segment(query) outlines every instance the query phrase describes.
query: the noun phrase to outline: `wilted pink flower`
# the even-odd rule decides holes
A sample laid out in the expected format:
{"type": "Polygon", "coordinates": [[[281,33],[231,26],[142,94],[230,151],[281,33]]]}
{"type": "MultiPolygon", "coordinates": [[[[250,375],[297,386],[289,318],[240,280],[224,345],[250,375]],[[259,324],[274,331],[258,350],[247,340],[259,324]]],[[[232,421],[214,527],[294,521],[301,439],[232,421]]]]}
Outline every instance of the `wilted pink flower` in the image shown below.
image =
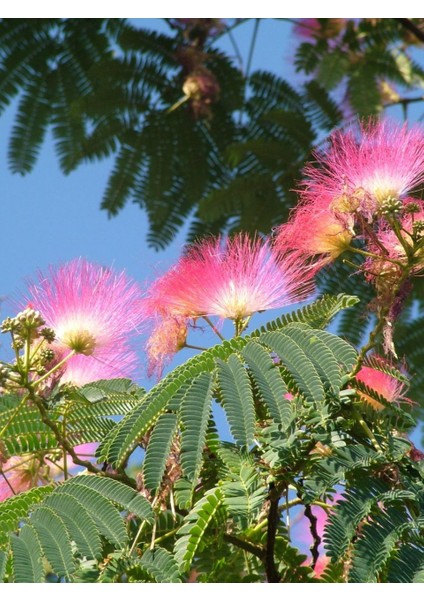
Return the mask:
{"type": "Polygon", "coordinates": [[[148,368],[147,373],[149,377],[155,375],[159,378],[162,374],[163,368],[184,345],[187,335],[187,319],[179,317],[166,317],[158,320],[148,340],[146,347],[148,358],[148,368]]]}
{"type": "Polygon", "coordinates": [[[313,289],[312,273],[306,267],[304,261],[288,255],[279,255],[273,251],[267,242],[257,238],[252,240],[246,235],[240,234],[223,242],[220,238],[205,240],[193,246],[177,265],[153,285],[150,296],[150,306],[155,305],[165,314],[173,316],[194,317],[215,315],[223,319],[239,320],[249,316],[256,312],[300,302],[312,293],[313,289]]]}
{"type": "Polygon", "coordinates": [[[47,326],[52,328],[57,335],[53,347],[59,360],[72,351],[76,354],[67,361],[60,381],[70,381],[80,385],[96,379],[129,376],[133,373],[137,363],[136,353],[130,349],[129,339],[140,324],[142,316],[138,307],[141,294],[139,287],[123,273],[116,274],[112,270],[90,263],[83,259],[77,259],[56,268],[51,266],[47,274],[39,273],[38,282],[30,284],[27,301],[42,314],[47,326]]]}
{"type": "Polygon", "coordinates": [[[336,132],[331,139],[331,147],[322,155],[316,155],[322,167],[310,165],[306,167],[305,174],[308,179],[303,194],[304,198],[309,198],[312,203],[317,196],[323,196],[331,201],[330,208],[337,214],[342,214],[359,212],[370,220],[387,199],[403,200],[414,187],[424,181],[424,133],[420,127],[415,127],[408,130],[406,125],[401,126],[392,122],[384,121],[361,126],[358,131],[336,132]]]}
{"type": "MultiPolygon", "coordinates": [[[[395,403],[401,400],[405,401],[406,399],[403,395],[405,388],[405,383],[391,375],[383,372],[370,366],[364,365],[354,378],[363,383],[369,388],[373,390],[390,403],[395,403]]],[[[384,405],[376,400],[368,394],[359,390],[358,393],[360,399],[371,405],[377,411],[384,409],[384,405]]],[[[374,356],[372,360],[379,362],[383,366],[387,363],[380,357],[374,356]]]]}

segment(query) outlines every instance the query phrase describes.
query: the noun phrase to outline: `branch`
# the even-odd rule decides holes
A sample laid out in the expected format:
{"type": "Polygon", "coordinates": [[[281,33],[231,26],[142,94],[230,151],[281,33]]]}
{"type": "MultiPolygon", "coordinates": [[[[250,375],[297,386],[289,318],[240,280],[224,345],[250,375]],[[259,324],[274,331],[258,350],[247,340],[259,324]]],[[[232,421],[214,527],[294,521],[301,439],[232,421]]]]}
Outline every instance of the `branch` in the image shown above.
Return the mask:
{"type": "Polygon", "coordinates": [[[72,445],[62,433],[56,422],[50,419],[48,412],[42,400],[35,394],[33,389],[29,389],[29,396],[31,400],[38,408],[43,423],[49,427],[53,432],[58,443],[71,457],[74,463],[85,468],[91,473],[104,476],[123,482],[132,487],[135,488],[135,482],[124,473],[122,474],[114,474],[106,472],[97,468],[89,461],[85,460],[81,460],[75,451],[72,445]]]}
{"type": "Polygon", "coordinates": [[[399,18],[397,19],[396,19],[402,26],[413,34],[419,41],[424,42],[424,32],[423,32],[409,19],[399,18]]]}
{"type": "Polygon", "coordinates": [[[267,537],[267,541],[265,555],[265,567],[268,583],[280,583],[281,577],[276,567],[274,557],[275,541],[279,519],[279,509],[278,505],[280,497],[280,492],[276,489],[274,484],[270,484],[269,502],[270,504],[268,518],[267,537]]]}
{"type": "Polygon", "coordinates": [[[321,542],[321,538],[318,534],[317,529],[317,517],[312,513],[311,504],[305,504],[305,508],[304,513],[305,517],[309,520],[310,524],[310,530],[312,537],[314,541],[310,548],[311,553],[312,557],[312,561],[311,568],[314,569],[316,565],[319,558],[319,546],[321,542]]]}
{"type": "Polygon", "coordinates": [[[257,557],[262,561],[265,559],[265,550],[262,546],[258,546],[247,541],[227,533],[224,533],[223,538],[226,541],[252,554],[257,557]]]}

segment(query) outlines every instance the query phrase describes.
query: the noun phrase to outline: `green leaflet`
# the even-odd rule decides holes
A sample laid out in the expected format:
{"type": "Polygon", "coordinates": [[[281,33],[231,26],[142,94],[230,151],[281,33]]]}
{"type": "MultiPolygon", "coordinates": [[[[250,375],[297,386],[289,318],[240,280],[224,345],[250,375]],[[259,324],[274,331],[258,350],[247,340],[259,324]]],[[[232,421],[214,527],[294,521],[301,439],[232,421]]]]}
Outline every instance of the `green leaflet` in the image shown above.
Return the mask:
{"type": "Polygon", "coordinates": [[[271,417],[278,423],[282,423],[283,427],[287,427],[291,420],[292,416],[292,411],[289,400],[284,397],[288,391],[284,381],[280,375],[277,366],[268,353],[262,346],[252,340],[246,346],[242,351],[243,358],[245,359],[252,375],[254,381],[271,417]]]}
{"type": "Polygon", "coordinates": [[[189,569],[198,548],[208,527],[213,521],[223,501],[222,492],[218,489],[211,489],[195,505],[192,510],[184,520],[186,522],[179,531],[180,538],[177,541],[175,547],[175,558],[182,572],[186,571],[189,569]]]}
{"type": "Polygon", "coordinates": [[[10,539],[13,561],[13,569],[14,581],[17,583],[40,583],[44,582],[44,568],[42,562],[42,550],[39,539],[39,532],[33,526],[26,525],[23,529],[20,536],[12,535],[10,539]]]}
{"type": "Polygon", "coordinates": [[[174,556],[169,552],[163,548],[156,548],[154,549],[145,551],[140,560],[140,565],[159,583],[180,583],[181,581],[179,570],[174,556]]]}
{"type": "Polygon", "coordinates": [[[253,400],[253,395],[249,378],[243,364],[236,354],[232,354],[228,359],[228,363],[218,360],[218,380],[220,388],[221,399],[229,424],[231,432],[237,443],[244,447],[248,447],[253,443],[255,428],[255,410],[253,400]]]}
{"type": "Polygon", "coordinates": [[[166,464],[166,460],[170,452],[173,439],[175,435],[177,426],[177,416],[171,413],[167,413],[160,416],[149,440],[143,465],[144,481],[147,488],[154,494],[161,483],[166,464]]]}
{"type": "Polygon", "coordinates": [[[207,373],[203,373],[196,379],[195,379],[184,397],[181,407],[181,417],[183,428],[181,436],[181,462],[184,474],[191,481],[193,486],[196,484],[201,468],[203,461],[203,454],[207,430],[211,409],[214,381],[214,375],[207,373]]]}
{"type": "Polygon", "coordinates": [[[0,520],[0,548],[7,546],[9,532],[16,531],[19,525],[19,522],[23,520],[34,505],[36,505],[52,492],[54,488],[50,485],[31,489],[31,490],[24,492],[5,500],[1,503],[0,520]]]}

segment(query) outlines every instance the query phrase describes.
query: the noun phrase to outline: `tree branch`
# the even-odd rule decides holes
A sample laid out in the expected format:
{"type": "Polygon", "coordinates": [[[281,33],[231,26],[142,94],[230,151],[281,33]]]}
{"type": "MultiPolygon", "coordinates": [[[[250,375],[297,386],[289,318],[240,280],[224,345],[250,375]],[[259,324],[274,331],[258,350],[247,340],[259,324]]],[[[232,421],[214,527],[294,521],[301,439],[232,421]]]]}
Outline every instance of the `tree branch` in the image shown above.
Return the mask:
{"type": "Polygon", "coordinates": [[[304,512],[305,516],[310,522],[310,531],[313,539],[313,543],[310,547],[312,557],[312,561],[311,568],[314,569],[316,565],[319,558],[319,546],[321,542],[321,538],[318,534],[317,527],[317,517],[313,513],[310,504],[305,504],[305,508],[304,512]]]}
{"type": "Polygon", "coordinates": [[[227,533],[224,533],[223,538],[226,541],[252,554],[257,557],[262,561],[265,559],[265,549],[252,543],[227,533]]]}
{"type": "Polygon", "coordinates": [[[85,468],[91,473],[108,477],[122,482],[134,488],[135,488],[135,482],[124,473],[120,474],[114,474],[106,472],[97,468],[88,460],[81,460],[68,440],[63,436],[61,431],[56,422],[50,419],[48,412],[41,398],[37,397],[33,390],[29,388],[29,395],[30,399],[38,408],[43,423],[51,429],[58,443],[71,457],[74,463],[85,468]]]}
{"type": "Polygon", "coordinates": [[[276,567],[274,557],[275,541],[279,519],[279,509],[278,505],[281,494],[276,488],[273,482],[270,486],[269,498],[269,508],[267,534],[267,541],[265,555],[265,567],[268,583],[280,583],[281,577],[276,567]]]}
{"type": "Polygon", "coordinates": [[[424,32],[423,32],[409,19],[403,18],[400,18],[396,19],[402,26],[413,34],[419,41],[424,42],[424,32]]]}

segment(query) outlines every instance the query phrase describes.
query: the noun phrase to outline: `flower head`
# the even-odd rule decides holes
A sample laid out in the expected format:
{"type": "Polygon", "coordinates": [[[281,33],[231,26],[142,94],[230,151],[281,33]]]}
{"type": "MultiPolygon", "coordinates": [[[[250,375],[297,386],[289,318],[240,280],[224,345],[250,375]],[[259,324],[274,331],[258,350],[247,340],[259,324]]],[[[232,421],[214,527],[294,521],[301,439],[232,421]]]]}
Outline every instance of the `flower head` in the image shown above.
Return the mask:
{"type": "Polygon", "coordinates": [[[252,240],[247,235],[241,234],[224,241],[219,238],[205,240],[193,246],[174,268],[153,285],[148,302],[165,314],[182,317],[215,316],[236,320],[245,318],[256,312],[284,306],[304,300],[313,290],[312,274],[305,267],[305,262],[289,255],[281,256],[274,252],[268,243],[258,238],[252,240]]]}
{"type": "MultiPolygon", "coordinates": [[[[403,395],[405,387],[405,383],[401,381],[389,374],[370,366],[364,365],[356,375],[356,380],[364,384],[390,403],[395,403],[401,400],[406,400],[403,395]]],[[[376,400],[366,392],[358,391],[360,399],[372,406],[377,411],[382,410],[385,406],[376,400]]],[[[382,367],[388,364],[380,357],[374,356],[373,360],[381,364],[382,367]]]]}
{"type": "Polygon", "coordinates": [[[153,375],[160,377],[164,367],[172,357],[176,353],[184,346],[187,335],[187,320],[182,318],[174,317],[170,317],[158,320],[148,340],[146,348],[148,359],[148,368],[147,373],[149,377],[153,375]]]}
{"type": "Polygon", "coordinates": [[[312,200],[317,196],[323,195],[331,201],[331,207],[336,213],[359,212],[370,220],[387,199],[403,200],[414,187],[424,181],[424,134],[421,128],[416,127],[409,130],[405,127],[386,121],[361,126],[359,131],[337,132],[332,136],[330,148],[322,155],[317,155],[321,168],[310,165],[304,170],[308,180],[305,185],[304,195],[312,200]]]}
{"type": "Polygon", "coordinates": [[[65,363],[61,381],[70,381],[80,385],[96,379],[124,376],[130,376],[136,365],[136,354],[130,349],[129,338],[140,324],[142,316],[137,307],[141,294],[138,285],[130,281],[124,273],[116,274],[112,270],[90,263],[83,259],[77,259],[56,268],[51,266],[47,274],[39,273],[38,281],[29,285],[28,302],[41,313],[47,325],[55,331],[56,340],[52,346],[58,357],[63,358],[72,351],[75,355],[65,363]]]}
{"type": "Polygon", "coordinates": [[[339,218],[329,210],[321,210],[316,206],[309,204],[300,204],[293,213],[289,221],[278,228],[277,235],[275,239],[275,247],[277,251],[282,252],[293,251],[306,259],[314,258],[314,266],[316,270],[333,261],[348,248],[353,237],[354,233],[347,220],[339,218]]]}

